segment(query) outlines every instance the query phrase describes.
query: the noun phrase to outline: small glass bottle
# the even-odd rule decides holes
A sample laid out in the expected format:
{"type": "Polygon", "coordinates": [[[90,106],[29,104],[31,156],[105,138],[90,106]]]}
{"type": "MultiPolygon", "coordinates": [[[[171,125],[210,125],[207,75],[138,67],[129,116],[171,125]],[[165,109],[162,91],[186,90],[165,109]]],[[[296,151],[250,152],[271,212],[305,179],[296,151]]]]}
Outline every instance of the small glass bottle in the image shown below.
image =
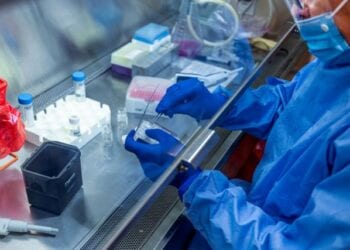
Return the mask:
{"type": "Polygon", "coordinates": [[[20,108],[22,119],[24,123],[27,127],[33,126],[34,124],[34,117],[33,102],[33,98],[31,94],[27,93],[21,93],[18,97],[18,103],[20,104],[20,108]]]}
{"type": "Polygon", "coordinates": [[[85,83],[86,77],[84,72],[80,71],[77,71],[72,74],[72,78],[75,88],[75,96],[77,101],[81,102],[85,101],[86,96],[85,83]]]}
{"type": "Polygon", "coordinates": [[[80,128],[80,120],[78,116],[74,115],[73,115],[69,117],[70,131],[71,135],[78,137],[81,135],[80,128]]]}

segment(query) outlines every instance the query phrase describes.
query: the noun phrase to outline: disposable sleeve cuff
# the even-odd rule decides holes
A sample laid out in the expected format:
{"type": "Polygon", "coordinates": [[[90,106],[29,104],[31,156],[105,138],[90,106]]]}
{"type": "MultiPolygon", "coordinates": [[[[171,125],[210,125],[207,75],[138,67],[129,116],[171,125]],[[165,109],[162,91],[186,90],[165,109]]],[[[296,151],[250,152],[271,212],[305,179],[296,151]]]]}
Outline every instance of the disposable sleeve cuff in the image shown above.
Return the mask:
{"type": "Polygon", "coordinates": [[[180,200],[183,201],[183,196],[186,192],[195,179],[201,174],[202,170],[199,168],[197,168],[191,176],[179,187],[178,192],[180,200]]]}

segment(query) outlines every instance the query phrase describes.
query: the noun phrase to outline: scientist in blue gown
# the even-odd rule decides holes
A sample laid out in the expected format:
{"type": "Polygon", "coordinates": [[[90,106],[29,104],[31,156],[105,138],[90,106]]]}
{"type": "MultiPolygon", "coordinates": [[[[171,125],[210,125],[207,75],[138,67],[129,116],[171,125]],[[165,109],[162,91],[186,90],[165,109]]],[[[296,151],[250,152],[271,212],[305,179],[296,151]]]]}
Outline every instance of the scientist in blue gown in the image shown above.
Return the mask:
{"type": "MultiPolygon", "coordinates": [[[[186,213],[193,225],[208,242],[213,249],[350,249],[350,46],[350,0],[310,0],[306,1],[286,0],[303,38],[316,59],[304,67],[290,82],[275,78],[269,78],[264,86],[246,92],[220,122],[220,126],[233,130],[241,129],[248,133],[267,140],[264,156],[256,170],[251,184],[243,186],[240,180],[228,180],[220,171],[201,171],[197,169],[178,174],[172,184],[177,187],[186,208],[186,213]]],[[[171,116],[176,113],[188,114],[198,119],[211,117],[225,101],[227,97],[221,93],[210,94],[199,81],[190,80],[192,85],[182,82],[171,86],[157,108],[158,112],[171,116]]],[[[137,155],[146,174],[153,171],[163,171],[170,164],[172,159],[166,152],[177,140],[164,132],[157,130],[149,130],[148,135],[158,140],[160,144],[150,145],[133,139],[133,131],[128,135],[125,147],[137,155]]]]}

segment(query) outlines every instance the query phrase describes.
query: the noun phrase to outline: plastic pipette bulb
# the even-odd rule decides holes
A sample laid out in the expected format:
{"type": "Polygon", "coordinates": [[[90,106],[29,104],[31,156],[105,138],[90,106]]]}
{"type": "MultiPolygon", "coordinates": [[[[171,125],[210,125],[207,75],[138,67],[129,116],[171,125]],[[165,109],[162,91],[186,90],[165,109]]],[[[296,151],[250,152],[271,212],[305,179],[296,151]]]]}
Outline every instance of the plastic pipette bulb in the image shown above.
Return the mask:
{"type": "Polygon", "coordinates": [[[28,223],[24,221],[14,220],[4,218],[0,218],[0,235],[7,235],[11,232],[22,233],[40,233],[44,234],[55,235],[60,231],[56,228],[43,226],[28,224],[28,223]]]}

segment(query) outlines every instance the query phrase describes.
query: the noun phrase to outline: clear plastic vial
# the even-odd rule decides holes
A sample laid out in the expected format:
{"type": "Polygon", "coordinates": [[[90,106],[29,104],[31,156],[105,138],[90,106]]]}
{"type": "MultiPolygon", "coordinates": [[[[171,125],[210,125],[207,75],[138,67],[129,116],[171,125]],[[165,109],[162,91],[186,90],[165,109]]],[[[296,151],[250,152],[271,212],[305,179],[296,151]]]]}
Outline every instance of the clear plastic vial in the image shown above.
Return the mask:
{"type": "Polygon", "coordinates": [[[101,131],[103,143],[103,147],[102,147],[104,158],[108,160],[112,159],[113,153],[113,133],[112,129],[110,116],[105,119],[106,120],[101,121],[101,131]]]}
{"type": "Polygon", "coordinates": [[[134,136],[134,140],[142,139],[143,141],[151,144],[156,144],[159,143],[155,140],[147,136],[146,131],[146,130],[151,129],[161,129],[165,130],[163,128],[156,124],[146,120],[143,120],[140,124],[138,128],[137,128],[134,136]]]}
{"type": "Polygon", "coordinates": [[[78,116],[74,115],[73,115],[69,117],[70,131],[71,135],[79,137],[81,135],[80,128],[80,118],[78,116]]]}
{"type": "Polygon", "coordinates": [[[80,71],[77,71],[72,74],[72,79],[74,84],[75,90],[75,96],[77,101],[81,102],[85,101],[86,96],[85,83],[86,77],[84,72],[80,71]]]}
{"type": "Polygon", "coordinates": [[[146,134],[146,130],[151,129],[159,129],[169,134],[178,140],[178,143],[174,143],[173,147],[168,149],[167,153],[170,155],[175,157],[181,150],[183,148],[183,144],[182,144],[180,139],[172,132],[158,124],[154,122],[146,121],[148,120],[143,120],[139,126],[136,130],[134,137],[134,140],[141,140],[147,143],[152,144],[156,144],[160,143],[152,138],[151,138],[146,134]]]}
{"type": "Polygon", "coordinates": [[[123,144],[123,136],[127,134],[128,132],[128,118],[126,108],[122,108],[117,110],[117,134],[118,142],[121,144],[123,144]]]}
{"type": "Polygon", "coordinates": [[[34,117],[33,102],[33,98],[31,94],[27,93],[21,93],[18,97],[18,103],[20,104],[20,108],[22,119],[24,123],[27,127],[33,126],[34,124],[34,117]]]}

